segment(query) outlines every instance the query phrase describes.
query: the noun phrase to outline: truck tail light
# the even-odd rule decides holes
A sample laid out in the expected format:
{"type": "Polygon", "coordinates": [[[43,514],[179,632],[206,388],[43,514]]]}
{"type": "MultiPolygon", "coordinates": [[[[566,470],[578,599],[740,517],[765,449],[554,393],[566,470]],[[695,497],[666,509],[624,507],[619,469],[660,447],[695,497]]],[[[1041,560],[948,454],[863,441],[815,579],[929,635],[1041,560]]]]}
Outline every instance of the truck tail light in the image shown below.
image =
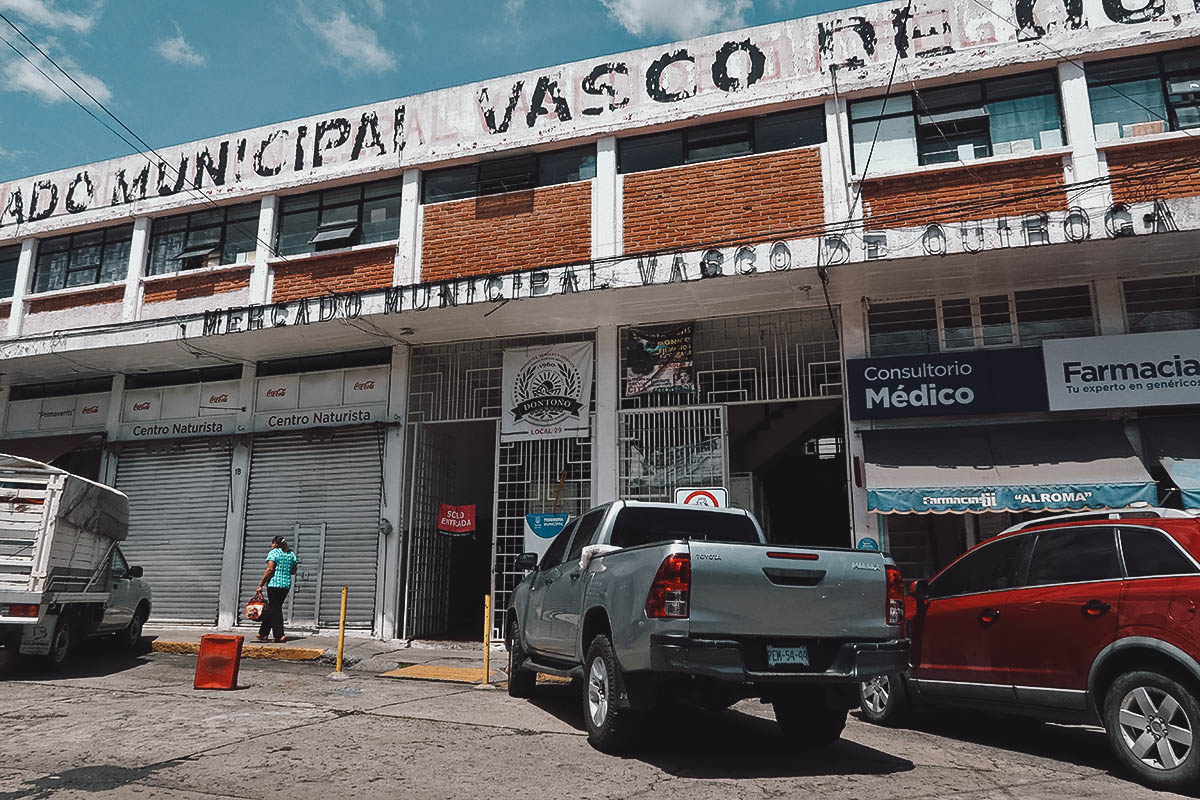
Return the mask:
{"type": "Polygon", "coordinates": [[[671,554],[666,557],[660,566],[651,585],[646,601],[645,610],[649,618],[687,618],[689,614],[690,588],[690,558],[688,554],[671,554]]]}
{"type": "Polygon", "coordinates": [[[886,581],[887,585],[885,613],[887,624],[893,626],[902,626],[905,620],[904,585],[900,572],[896,567],[888,566],[886,570],[886,581]]]}
{"type": "Polygon", "coordinates": [[[7,616],[14,617],[37,617],[39,614],[39,606],[36,604],[10,604],[7,608],[7,616]]]}

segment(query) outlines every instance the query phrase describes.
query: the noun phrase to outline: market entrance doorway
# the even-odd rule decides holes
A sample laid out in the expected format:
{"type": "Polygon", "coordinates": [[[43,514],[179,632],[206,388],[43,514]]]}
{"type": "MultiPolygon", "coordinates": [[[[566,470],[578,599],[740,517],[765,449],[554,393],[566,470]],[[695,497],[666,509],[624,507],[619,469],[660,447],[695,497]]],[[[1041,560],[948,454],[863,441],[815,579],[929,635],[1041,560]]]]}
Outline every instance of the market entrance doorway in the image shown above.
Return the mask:
{"type": "Polygon", "coordinates": [[[493,544],[495,536],[495,475],[497,424],[493,421],[417,423],[410,427],[409,491],[410,511],[405,541],[405,590],[403,596],[404,639],[475,640],[481,638],[484,598],[492,589],[493,544]]]}
{"type": "Polygon", "coordinates": [[[770,542],[780,544],[847,547],[852,546],[849,515],[844,420],[839,396],[799,401],[734,405],[727,407],[728,428],[730,504],[751,510],[761,522],[770,542]]]}

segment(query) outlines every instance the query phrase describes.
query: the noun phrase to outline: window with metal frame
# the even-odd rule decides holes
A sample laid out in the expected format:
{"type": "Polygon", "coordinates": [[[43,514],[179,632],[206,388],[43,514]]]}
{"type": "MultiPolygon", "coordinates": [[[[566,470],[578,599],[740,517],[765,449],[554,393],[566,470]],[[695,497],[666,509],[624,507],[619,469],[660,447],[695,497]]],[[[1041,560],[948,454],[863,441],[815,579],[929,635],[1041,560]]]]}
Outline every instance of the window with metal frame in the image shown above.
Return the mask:
{"type": "Polygon", "coordinates": [[[432,171],[423,175],[422,202],[428,204],[481,196],[488,196],[592,179],[596,174],[596,150],[594,145],[557,151],[482,162],[478,164],[432,171]]]}
{"type": "Polygon", "coordinates": [[[1103,141],[1195,128],[1200,126],[1200,49],[1185,50],[1088,64],[1086,70],[1092,114],[1096,138],[1103,141]]]}
{"type": "Polygon", "coordinates": [[[1195,329],[1200,328],[1200,275],[1183,276],[1123,282],[1123,289],[1128,330],[1132,333],[1195,329]]]}
{"type": "Polygon", "coordinates": [[[994,156],[1026,153],[1063,146],[1064,138],[1057,79],[1054,71],[1042,71],[1004,78],[940,87],[854,102],[849,105],[853,163],[856,174],[866,169],[869,158],[871,172],[900,170],[921,165],[963,162],[994,156]]]}
{"type": "Polygon", "coordinates": [[[1123,576],[1117,549],[1114,529],[1110,527],[1080,527],[1039,533],[1030,558],[1028,572],[1024,585],[1032,587],[1106,580],[1117,580],[1123,576]]]}
{"type": "Polygon", "coordinates": [[[867,309],[869,345],[871,356],[913,355],[976,348],[1034,345],[1047,339],[1094,335],[1095,331],[1094,311],[1090,287],[1084,285],[1049,289],[1026,290],[1003,294],[956,298],[871,302],[867,309]]]}
{"type": "Polygon", "coordinates": [[[360,244],[368,244],[396,240],[399,235],[402,179],[396,178],[387,180],[286,197],[281,200],[277,248],[278,255],[286,256],[344,248],[360,244]]]}
{"type": "Polygon", "coordinates": [[[256,249],[260,202],[211,209],[153,220],[147,275],[155,275],[248,261],[256,249]]]}
{"type": "Polygon", "coordinates": [[[945,597],[1001,590],[1015,587],[1019,558],[1026,536],[1017,536],[986,543],[964,556],[931,581],[929,588],[930,597],[936,599],[945,597]]]}
{"type": "Polygon", "coordinates": [[[13,296],[15,290],[17,270],[21,248],[20,244],[11,246],[0,248],[0,299],[9,298],[13,296]]]}
{"type": "Polygon", "coordinates": [[[818,106],[661,133],[623,139],[618,142],[619,171],[623,173],[640,172],[759,153],[771,152],[818,144],[826,140],[824,108],[818,106]]]}
{"type": "Polygon", "coordinates": [[[1120,529],[1121,547],[1126,573],[1130,578],[1197,574],[1200,571],[1192,561],[1167,534],[1149,528],[1137,527],[1125,527],[1120,529]]]}
{"type": "Polygon", "coordinates": [[[40,242],[34,272],[33,291],[37,293],[66,288],[112,283],[123,279],[128,271],[133,225],[114,227],[47,239],[40,242]]]}

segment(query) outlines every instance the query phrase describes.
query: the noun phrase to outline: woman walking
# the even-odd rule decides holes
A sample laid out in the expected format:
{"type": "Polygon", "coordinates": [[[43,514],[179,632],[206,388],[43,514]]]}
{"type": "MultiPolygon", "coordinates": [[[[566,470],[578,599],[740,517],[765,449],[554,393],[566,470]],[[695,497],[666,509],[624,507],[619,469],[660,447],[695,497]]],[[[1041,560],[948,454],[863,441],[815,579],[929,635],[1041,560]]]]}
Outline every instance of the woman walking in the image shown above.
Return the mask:
{"type": "Polygon", "coordinates": [[[292,584],[292,577],[296,570],[297,558],[284,538],[276,535],[272,541],[272,548],[267,555],[267,566],[258,586],[260,594],[265,586],[267,591],[267,606],[256,640],[262,642],[268,641],[268,633],[273,633],[275,642],[286,642],[284,632],[283,605],[292,584]]]}

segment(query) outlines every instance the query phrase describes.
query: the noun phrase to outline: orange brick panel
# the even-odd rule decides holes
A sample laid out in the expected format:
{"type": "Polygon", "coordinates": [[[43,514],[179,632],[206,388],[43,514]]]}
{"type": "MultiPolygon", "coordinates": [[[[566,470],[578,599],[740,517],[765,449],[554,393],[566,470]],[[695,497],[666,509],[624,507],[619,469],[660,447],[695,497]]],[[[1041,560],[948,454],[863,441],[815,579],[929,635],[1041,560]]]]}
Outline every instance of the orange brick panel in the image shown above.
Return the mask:
{"type": "Polygon", "coordinates": [[[244,289],[249,286],[251,267],[248,266],[198,274],[181,273],[170,278],[157,279],[147,283],[144,292],[144,301],[149,303],[173,301],[206,297],[244,289]]]}
{"type": "Polygon", "coordinates": [[[624,175],[624,232],[626,253],[695,248],[705,245],[742,240],[811,235],[824,223],[824,198],[819,148],[814,147],[624,175]]]}
{"type": "Polygon", "coordinates": [[[881,229],[921,226],[925,224],[963,222],[1062,210],[1067,207],[1062,156],[1030,157],[1019,161],[957,167],[925,173],[914,173],[869,179],[863,183],[862,200],[868,228],[881,229]]]}
{"type": "Polygon", "coordinates": [[[30,300],[29,313],[37,313],[113,303],[122,301],[124,296],[124,287],[117,286],[107,288],[82,291],[41,299],[37,299],[36,295],[30,300]]]}
{"type": "Polygon", "coordinates": [[[1183,141],[1163,141],[1108,150],[1106,155],[1114,201],[1127,203],[1146,202],[1161,199],[1200,196],[1200,146],[1190,138],[1183,141]]]}
{"type": "Polygon", "coordinates": [[[591,254],[591,186],[588,181],[430,205],[424,208],[424,231],[422,251],[422,280],[431,281],[499,273],[555,264],[587,261],[591,254]]]}
{"type": "Polygon", "coordinates": [[[392,286],[396,249],[394,244],[381,247],[347,252],[326,256],[308,257],[290,262],[275,263],[273,301],[281,302],[333,293],[364,291],[392,286]]]}

